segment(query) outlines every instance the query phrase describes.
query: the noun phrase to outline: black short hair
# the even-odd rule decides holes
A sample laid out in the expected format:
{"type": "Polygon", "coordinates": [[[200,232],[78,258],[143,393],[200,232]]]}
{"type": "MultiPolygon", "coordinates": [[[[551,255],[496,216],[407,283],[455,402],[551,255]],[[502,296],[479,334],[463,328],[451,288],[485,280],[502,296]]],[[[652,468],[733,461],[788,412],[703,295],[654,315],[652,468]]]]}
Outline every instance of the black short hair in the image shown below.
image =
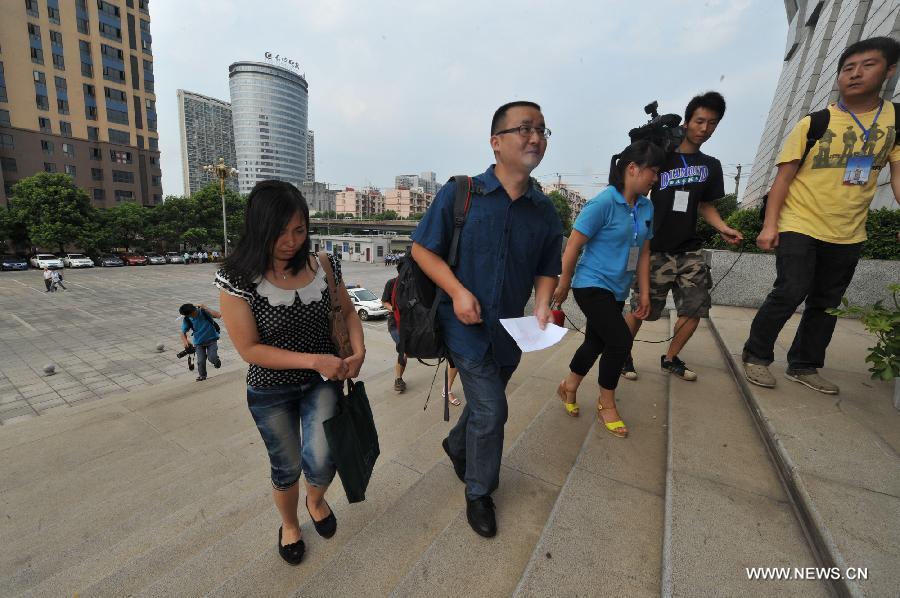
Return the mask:
{"type": "Polygon", "coordinates": [[[252,280],[263,276],[270,267],[275,243],[285,227],[295,214],[300,214],[307,229],[307,234],[305,242],[288,262],[289,269],[296,274],[307,267],[311,244],[309,228],[309,209],[306,201],[301,192],[292,183],[275,180],[265,180],[257,183],[247,197],[247,201],[244,232],[238,244],[225,262],[225,267],[244,275],[252,280]]]}
{"type": "Polygon", "coordinates": [[[648,140],[639,140],[632,143],[619,154],[612,155],[608,180],[610,186],[614,187],[620,192],[624,192],[625,172],[630,163],[634,163],[641,168],[650,167],[660,168],[664,164],[666,155],[663,149],[648,140]]]}
{"type": "Polygon", "coordinates": [[[703,94],[698,95],[691,99],[685,110],[685,115],[684,124],[686,125],[691,119],[695,111],[699,108],[705,108],[715,112],[718,114],[719,119],[723,118],[726,110],[726,103],[724,98],[720,93],[713,91],[709,91],[703,94]]]}
{"type": "Polygon", "coordinates": [[[183,316],[188,316],[192,314],[196,309],[195,305],[188,303],[182,305],[179,309],[179,313],[183,316]]]}
{"type": "Polygon", "coordinates": [[[507,112],[512,108],[517,107],[528,107],[536,109],[540,112],[541,108],[537,103],[529,101],[513,101],[503,105],[496,110],[493,116],[491,124],[491,135],[493,135],[499,130],[507,112]]]}
{"type": "Polygon", "coordinates": [[[838,64],[838,71],[841,70],[845,62],[850,56],[874,50],[879,51],[885,59],[888,67],[896,64],[900,58],[900,43],[893,38],[882,36],[870,38],[853,43],[844,50],[840,56],[838,64]]]}

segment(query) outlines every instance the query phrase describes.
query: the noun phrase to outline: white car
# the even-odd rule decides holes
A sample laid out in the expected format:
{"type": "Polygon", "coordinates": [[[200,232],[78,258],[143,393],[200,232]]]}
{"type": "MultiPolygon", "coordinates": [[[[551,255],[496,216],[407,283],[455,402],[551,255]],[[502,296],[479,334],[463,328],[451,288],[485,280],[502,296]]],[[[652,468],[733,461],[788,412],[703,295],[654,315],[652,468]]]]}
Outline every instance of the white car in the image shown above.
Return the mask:
{"type": "Polygon", "coordinates": [[[183,254],[176,252],[166,252],[165,259],[167,263],[184,264],[185,262],[183,254]]]}
{"type": "Polygon", "coordinates": [[[349,286],[348,291],[355,308],[361,320],[366,321],[373,317],[386,317],[390,312],[384,307],[379,298],[369,290],[358,286],[349,286]]]}
{"type": "Polygon", "coordinates": [[[70,253],[62,260],[65,267],[74,268],[79,268],[83,267],[92,268],[94,265],[92,260],[82,254],[70,253]]]}
{"type": "Polygon", "coordinates": [[[63,260],[52,254],[37,254],[30,259],[31,266],[37,269],[42,269],[46,267],[50,269],[63,269],[64,265],[63,260]]]}
{"type": "Polygon", "coordinates": [[[150,265],[164,265],[167,263],[165,257],[161,255],[154,253],[149,253],[145,255],[148,259],[150,265]]]}

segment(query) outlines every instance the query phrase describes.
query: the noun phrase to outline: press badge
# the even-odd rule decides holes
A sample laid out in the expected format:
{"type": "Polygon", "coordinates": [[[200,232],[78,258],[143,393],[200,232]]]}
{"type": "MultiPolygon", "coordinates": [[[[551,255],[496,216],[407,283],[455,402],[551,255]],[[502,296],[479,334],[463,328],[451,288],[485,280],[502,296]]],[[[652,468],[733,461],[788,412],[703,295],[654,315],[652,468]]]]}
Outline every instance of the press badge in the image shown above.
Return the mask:
{"type": "Polygon", "coordinates": [[[635,271],[637,266],[640,250],[640,246],[630,246],[626,270],[631,272],[635,271]]]}
{"type": "Polygon", "coordinates": [[[686,212],[688,207],[689,191],[684,191],[676,190],[675,192],[673,206],[671,211],[678,212],[686,212]]]}
{"type": "Polygon", "coordinates": [[[855,155],[848,158],[843,179],[843,185],[864,185],[868,183],[874,162],[874,156],[868,155],[855,155]]]}

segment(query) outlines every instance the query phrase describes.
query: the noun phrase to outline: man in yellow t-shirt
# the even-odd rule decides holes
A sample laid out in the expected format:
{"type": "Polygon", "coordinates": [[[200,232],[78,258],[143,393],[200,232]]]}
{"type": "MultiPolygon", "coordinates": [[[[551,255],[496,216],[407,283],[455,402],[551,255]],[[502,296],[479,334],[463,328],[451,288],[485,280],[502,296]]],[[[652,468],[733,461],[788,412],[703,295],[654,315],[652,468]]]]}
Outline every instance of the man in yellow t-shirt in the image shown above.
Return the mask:
{"type": "Polygon", "coordinates": [[[774,287],[754,318],[743,352],[744,371],[748,382],[771,389],[777,383],[768,368],[774,358],[774,344],[783,326],[799,305],[805,301],[804,313],[788,355],[787,378],[826,394],[838,394],[838,386],[819,375],[837,318],[826,313],[826,309],[838,306],[852,278],[866,237],[866,221],[880,171],[889,164],[894,197],[900,200],[900,146],[897,139],[895,106],[880,96],[884,83],[894,75],[900,55],[900,43],[888,37],[875,37],[852,44],[842,53],[838,65],[839,102],[828,107],[828,127],[809,154],[803,159],[812,118],[803,118],[790,132],[777,159],[778,172],[769,195],[763,228],[756,240],[760,249],[775,250],[777,276],[774,287]],[[839,136],[843,142],[840,148],[831,141],[839,136]]]}

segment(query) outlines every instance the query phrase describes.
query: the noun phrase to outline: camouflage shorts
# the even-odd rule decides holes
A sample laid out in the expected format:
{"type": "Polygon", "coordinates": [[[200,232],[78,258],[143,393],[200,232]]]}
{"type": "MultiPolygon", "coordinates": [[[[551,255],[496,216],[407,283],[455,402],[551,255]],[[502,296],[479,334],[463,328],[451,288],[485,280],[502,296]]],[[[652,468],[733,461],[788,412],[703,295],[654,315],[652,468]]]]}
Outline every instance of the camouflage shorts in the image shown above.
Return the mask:
{"type": "MultiPolygon", "coordinates": [[[[658,320],[665,306],[668,293],[672,291],[678,316],[707,317],[711,301],[709,293],[711,279],[701,251],[694,251],[676,254],[652,251],[650,261],[650,293],[651,309],[647,320],[653,321],[658,320]]],[[[638,282],[636,276],[632,287],[631,306],[632,311],[638,307],[638,282]]]]}

